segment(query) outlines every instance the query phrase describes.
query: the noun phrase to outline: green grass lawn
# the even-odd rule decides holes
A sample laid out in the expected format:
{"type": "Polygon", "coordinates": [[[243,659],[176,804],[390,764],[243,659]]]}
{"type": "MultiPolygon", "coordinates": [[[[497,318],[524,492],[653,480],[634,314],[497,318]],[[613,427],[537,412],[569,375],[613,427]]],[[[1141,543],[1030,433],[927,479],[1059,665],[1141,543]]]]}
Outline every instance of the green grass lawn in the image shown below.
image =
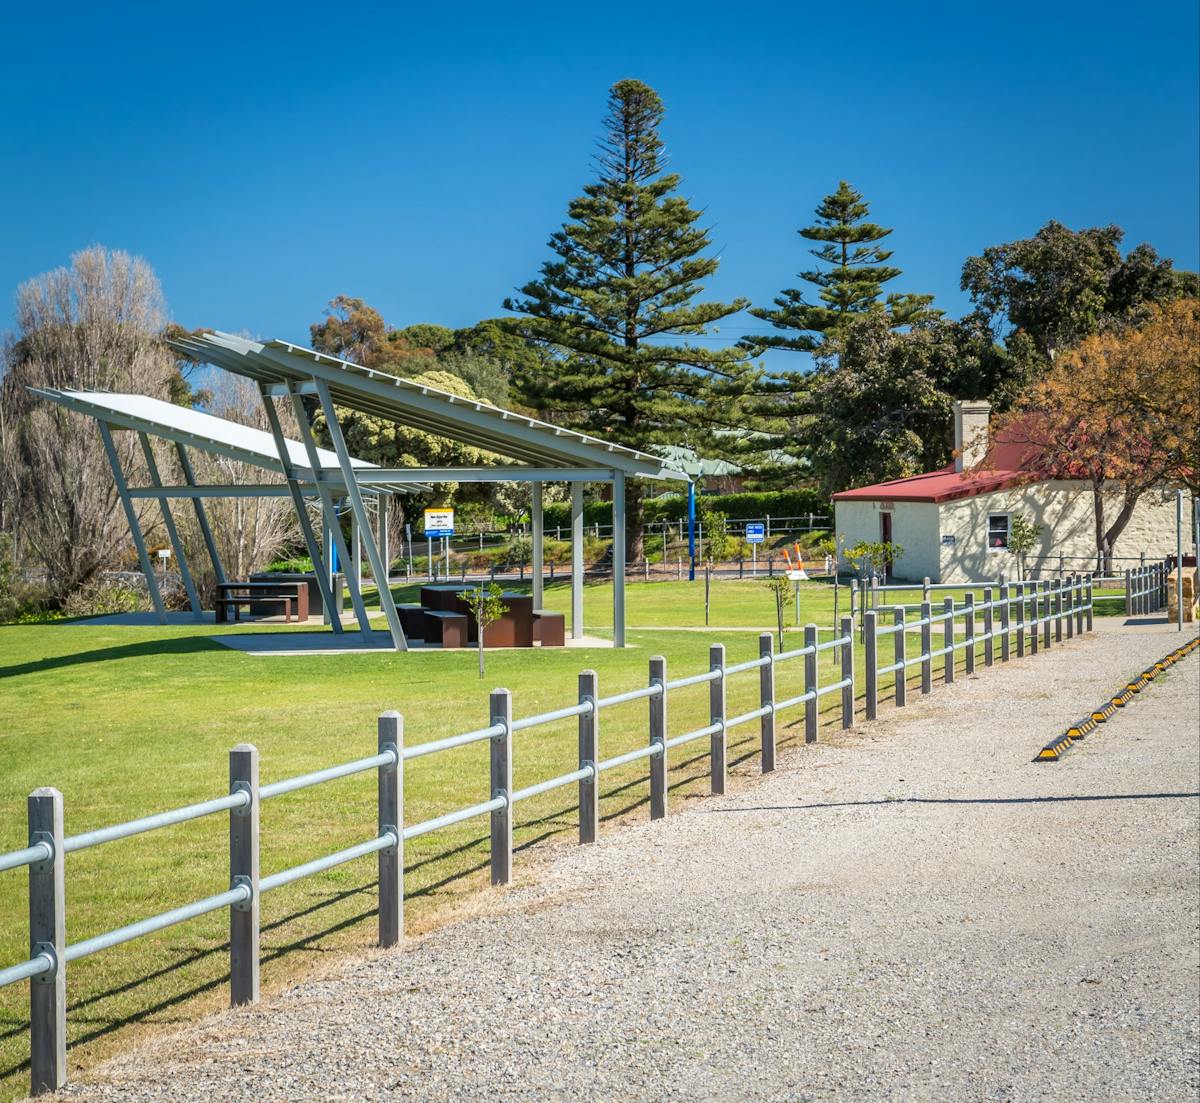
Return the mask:
{"type": "MultiPolygon", "coordinates": [[[[264,783],[374,752],[376,716],[388,708],[404,713],[407,743],[422,742],[487,725],[487,690],[510,687],[517,718],[573,703],[578,671],[597,669],[604,696],[646,684],[648,657],[666,655],[670,677],[707,670],[709,641],[724,641],[731,664],[757,655],[757,634],[729,629],[772,625],[775,599],[764,586],[750,581],[714,583],[708,632],[669,630],[703,623],[703,582],[630,584],[628,647],[489,652],[486,680],[478,679],[474,652],[273,657],[242,654],[210,640],[226,628],[102,626],[64,622],[0,627],[0,852],[25,845],[25,796],[41,784],[63,791],[68,835],[225,793],[228,749],[247,740],[259,748],[264,783]]],[[[143,1028],[185,1020],[227,1001],[226,914],[216,913],[70,965],[69,982],[71,1067],[93,1061],[143,1028]]],[[[74,854],[67,859],[69,942],[227,888],[227,819],[216,816],[74,854]]],[[[371,944],[375,902],[373,860],[364,859],[270,893],[263,900],[264,987],[269,990],[345,947],[371,944]]],[[[373,836],[376,781],[367,773],[266,802],[262,814],[262,870],[266,874],[373,836]]],[[[465,908],[487,881],[487,823],[482,818],[413,840],[406,849],[407,929],[424,930],[465,908]]],[[[488,798],[487,747],[481,744],[412,761],[405,770],[405,822],[410,824],[488,798]]],[[[548,846],[573,843],[577,823],[573,786],[516,806],[514,878],[529,877],[548,846]]],[[[517,788],[576,768],[576,725],[569,721],[514,736],[514,783],[517,788]]],[[[22,1094],[27,1084],[27,985],[0,988],[0,1098],[22,1094]]],[[[0,873],[0,965],[22,960],[28,951],[24,874],[0,873]]],[[[649,815],[645,761],[604,773],[601,812],[610,825],[623,817],[649,815]]],[[[671,752],[672,808],[707,793],[707,739],[671,752]]],[[[644,700],[603,712],[600,743],[605,757],[639,746],[647,739],[644,700]]],[[[708,723],[707,685],[670,695],[671,735],[708,723]]],[[[833,589],[815,582],[801,586],[801,621],[832,624],[833,589]]],[[[758,772],[756,722],[729,733],[733,769],[758,772]]],[[[611,585],[594,585],[584,595],[589,634],[611,626],[611,585]]],[[[728,715],[758,706],[756,670],[729,678],[728,715]]],[[[802,660],[778,668],[778,697],[802,693],[802,660]]],[[[802,741],[802,708],[779,721],[780,743],[802,741]]],[[[547,606],[565,609],[570,592],[560,584],[547,589],[547,606]]],[[[821,698],[826,727],[836,724],[839,694],[821,698]]],[[[821,680],[837,680],[832,653],[821,654],[821,680]]],[[[793,627],[786,646],[801,644],[793,627]]]]}

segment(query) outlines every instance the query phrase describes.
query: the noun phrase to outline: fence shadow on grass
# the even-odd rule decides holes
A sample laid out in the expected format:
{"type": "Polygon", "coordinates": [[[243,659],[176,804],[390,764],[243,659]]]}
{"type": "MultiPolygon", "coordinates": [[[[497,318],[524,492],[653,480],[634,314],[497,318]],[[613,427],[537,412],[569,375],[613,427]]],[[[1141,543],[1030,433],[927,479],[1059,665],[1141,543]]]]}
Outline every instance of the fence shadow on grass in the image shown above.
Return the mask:
{"type": "MultiPolygon", "coordinates": [[[[125,1028],[149,1021],[229,983],[227,964],[230,946],[228,939],[188,952],[170,964],[81,997],[68,1003],[68,1021],[91,1027],[70,1038],[70,1050],[77,1051],[125,1028]],[[134,1009],[117,1014],[88,1013],[108,1000],[175,977],[179,978],[179,988],[134,1009]],[[219,959],[220,974],[199,980],[187,979],[187,973],[219,959]]],[[[335,934],[371,920],[378,913],[374,899],[368,907],[347,916],[331,917],[318,927],[262,952],[263,965],[304,950],[335,934]]],[[[526,852],[577,829],[578,807],[572,802],[517,824],[521,833],[536,832],[514,847],[514,852],[526,852]]],[[[320,900],[292,908],[284,915],[262,924],[261,932],[265,936],[376,890],[378,881],[373,877],[348,888],[323,894],[320,900]]],[[[405,877],[488,846],[490,835],[482,834],[405,865],[405,877]]],[[[422,899],[489,869],[488,858],[455,869],[443,877],[406,892],[406,900],[422,899]]],[[[690,772],[672,785],[672,792],[682,792],[705,781],[707,774],[694,769],[709,758],[706,750],[671,764],[673,769],[690,772]]],[[[649,795],[639,795],[603,812],[601,822],[617,821],[649,803],[649,795]]],[[[648,784],[646,775],[610,787],[601,794],[601,800],[608,803],[648,784]]],[[[0,1086],[29,1071],[28,1057],[0,1067],[0,1086]]],[[[22,1016],[0,1030],[0,1044],[27,1033],[30,1022],[22,1016]]],[[[730,765],[752,758],[758,751],[754,745],[730,765]]],[[[162,1020],[182,1023],[182,1018],[162,1020]]]]}

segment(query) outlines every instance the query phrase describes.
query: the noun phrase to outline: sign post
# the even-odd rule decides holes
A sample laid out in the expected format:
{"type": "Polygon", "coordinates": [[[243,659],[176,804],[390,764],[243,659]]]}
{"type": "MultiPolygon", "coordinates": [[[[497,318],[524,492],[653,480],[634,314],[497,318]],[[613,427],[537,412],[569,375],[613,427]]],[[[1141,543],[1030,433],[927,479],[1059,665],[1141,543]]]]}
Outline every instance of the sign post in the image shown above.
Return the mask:
{"type": "Polygon", "coordinates": [[[454,534],[454,509],[425,509],[424,514],[423,529],[427,542],[427,556],[431,575],[434,567],[432,547],[434,538],[444,538],[446,575],[448,581],[449,573],[449,538],[454,534]]]}
{"type": "Polygon", "coordinates": [[[757,546],[765,541],[765,524],[760,522],[751,522],[746,524],[745,538],[752,548],[752,576],[757,577],[757,546]]]}
{"type": "Polygon", "coordinates": [[[689,482],[688,486],[687,509],[688,536],[689,572],[689,581],[695,581],[696,555],[696,509],[695,486],[694,482],[689,482]]]}

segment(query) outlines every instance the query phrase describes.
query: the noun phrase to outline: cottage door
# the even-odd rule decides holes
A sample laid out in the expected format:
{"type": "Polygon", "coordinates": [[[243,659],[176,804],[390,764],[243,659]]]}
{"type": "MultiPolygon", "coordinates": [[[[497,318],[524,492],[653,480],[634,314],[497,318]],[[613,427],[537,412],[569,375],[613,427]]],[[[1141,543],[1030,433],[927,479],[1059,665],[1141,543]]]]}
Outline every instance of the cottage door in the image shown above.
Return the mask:
{"type": "MultiPolygon", "coordinates": [[[[880,512],[881,530],[880,538],[882,543],[887,544],[892,544],[892,532],[893,512],[880,512]]],[[[888,580],[888,576],[892,565],[890,559],[883,565],[884,573],[883,583],[886,584],[888,580]]]]}

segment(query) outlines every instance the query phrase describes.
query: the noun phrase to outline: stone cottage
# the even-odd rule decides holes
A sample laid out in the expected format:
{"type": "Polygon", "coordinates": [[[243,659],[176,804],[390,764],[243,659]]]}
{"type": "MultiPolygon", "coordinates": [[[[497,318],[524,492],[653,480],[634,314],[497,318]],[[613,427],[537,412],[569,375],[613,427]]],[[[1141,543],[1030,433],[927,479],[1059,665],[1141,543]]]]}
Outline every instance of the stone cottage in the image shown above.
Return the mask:
{"type": "MultiPolygon", "coordinates": [[[[983,401],[955,402],[955,462],[940,470],[834,494],[836,532],[846,548],[861,542],[891,541],[905,550],[892,571],[897,579],[958,583],[996,579],[1003,573],[1008,579],[1017,579],[1017,563],[1008,543],[1014,517],[1043,525],[1039,544],[1026,554],[1029,566],[1056,564],[1061,554],[1068,572],[1092,569],[1097,561],[1092,488],[1086,481],[1040,479],[1023,464],[1029,446],[988,440],[989,404],[983,401]],[[990,442],[992,463],[984,470],[971,470],[988,452],[990,442]]],[[[1176,536],[1175,493],[1165,489],[1144,494],[1113,550],[1119,568],[1123,557],[1160,559],[1174,552],[1176,536]]],[[[1105,517],[1115,517],[1120,495],[1115,491],[1105,517]]]]}

